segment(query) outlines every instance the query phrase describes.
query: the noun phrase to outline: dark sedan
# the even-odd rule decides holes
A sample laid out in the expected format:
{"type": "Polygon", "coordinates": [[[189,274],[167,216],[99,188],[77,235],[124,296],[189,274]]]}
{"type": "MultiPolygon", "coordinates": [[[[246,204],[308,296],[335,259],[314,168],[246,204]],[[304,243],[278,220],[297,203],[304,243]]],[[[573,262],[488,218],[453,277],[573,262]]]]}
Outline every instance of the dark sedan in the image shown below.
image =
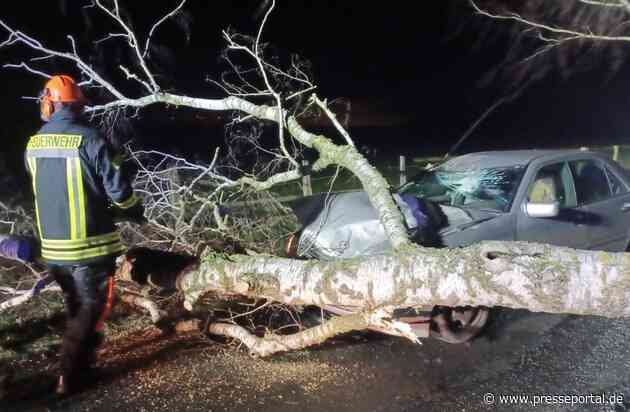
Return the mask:
{"type": "MultiPolygon", "coordinates": [[[[405,218],[405,222],[413,239],[429,246],[459,247],[485,240],[530,241],[582,249],[626,251],[630,240],[630,182],[624,169],[614,162],[595,152],[572,150],[525,150],[471,153],[453,158],[436,167],[425,170],[396,191],[394,197],[405,218]]],[[[364,192],[322,194],[296,201],[291,205],[304,226],[292,243],[292,255],[325,260],[380,254],[392,248],[376,213],[364,192]]]]}
{"type": "Polygon", "coordinates": [[[630,240],[630,184],[625,171],[616,163],[597,153],[584,151],[555,150],[551,151],[529,150],[472,153],[454,158],[433,169],[421,174],[400,189],[400,193],[409,194],[437,203],[448,219],[448,224],[439,231],[444,246],[452,247],[466,245],[483,240],[513,240],[539,242],[582,249],[626,251],[630,240]]]}
{"type": "MultiPolygon", "coordinates": [[[[530,241],[582,249],[626,251],[630,240],[630,181],[625,170],[602,155],[593,152],[572,150],[528,150],[524,151],[500,151],[473,153],[453,158],[437,166],[424,171],[396,191],[394,198],[403,215],[411,238],[427,246],[460,247],[484,240],[530,241]]],[[[329,260],[386,253],[392,247],[365,192],[322,194],[298,200],[291,205],[304,227],[289,240],[287,252],[290,256],[329,260]]],[[[410,324],[419,337],[431,336],[453,344],[464,342],[479,334],[488,318],[488,309],[479,307],[454,308],[437,306],[400,314],[400,319],[410,324]]],[[[326,307],[331,313],[346,314],[342,308],[326,307]]]]}

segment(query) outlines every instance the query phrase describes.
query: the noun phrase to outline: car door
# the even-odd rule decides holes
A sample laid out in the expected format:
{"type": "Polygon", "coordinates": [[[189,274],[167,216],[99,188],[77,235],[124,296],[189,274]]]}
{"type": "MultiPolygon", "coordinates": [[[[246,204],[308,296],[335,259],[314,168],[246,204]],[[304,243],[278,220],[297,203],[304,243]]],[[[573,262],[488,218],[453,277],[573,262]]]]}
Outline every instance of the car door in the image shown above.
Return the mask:
{"type": "Polygon", "coordinates": [[[603,160],[597,159],[581,159],[570,161],[569,163],[575,184],[578,204],[589,213],[589,220],[585,222],[589,229],[590,249],[614,251],[625,251],[628,245],[628,236],[630,225],[630,194],[623,180],[603,160]]]}
{"type": "Polygon", "coordinates": [[[528,173],[522,184],[527,185],[526,194],[516,211],[517,215],[516,240],[546,243],[580,249],[588,248],[589,244],[588,229],[584,222],[588,213],[577,205],[573,178],[569,166],[565,160],[536,166],[534,173],[528,173]],[[525,207],[526,203],[531,201],[533,203],[549,203],[558,202],[560,207],[558,215],[550,218],[534,218],[527,215],[525,207]]]}

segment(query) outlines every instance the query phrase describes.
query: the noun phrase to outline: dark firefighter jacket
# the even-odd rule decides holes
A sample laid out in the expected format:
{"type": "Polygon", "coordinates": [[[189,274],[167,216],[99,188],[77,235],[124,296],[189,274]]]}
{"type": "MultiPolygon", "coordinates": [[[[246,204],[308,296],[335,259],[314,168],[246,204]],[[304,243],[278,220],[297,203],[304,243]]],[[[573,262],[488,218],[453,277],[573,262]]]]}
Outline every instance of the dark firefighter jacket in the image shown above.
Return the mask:
{"type": "Polygon", "coordinates": [[[122,209],[130,209],[140,201],[133,193],[130,183],[114,160],[112,150],[97,130],[82,124],[78,115],[68,109],[62,109],[52,115],[50,121],[41,128],[37,134],[31,137],[27,145],[26,162],[32,179],[38,229],[41,242],[42,257],[49,263],[71,265],[96,263],[119,254],[124,249],[114,224],[110,201],[122,209]]]}

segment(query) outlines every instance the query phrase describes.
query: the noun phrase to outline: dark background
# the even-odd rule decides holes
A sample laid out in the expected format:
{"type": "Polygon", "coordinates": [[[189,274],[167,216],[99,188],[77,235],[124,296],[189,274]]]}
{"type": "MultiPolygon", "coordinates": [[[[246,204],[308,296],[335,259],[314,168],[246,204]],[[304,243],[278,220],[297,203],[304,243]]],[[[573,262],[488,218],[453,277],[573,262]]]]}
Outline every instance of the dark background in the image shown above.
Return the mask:
{"type": "MultiPolygon", "coordinates": [[[[295,52],[311,60],[320,97],[349,99],[352,103],[351,133],[359,145],[377,148],[381,153],[423,155],[443,154],[490,105],[508,91],[510,86],[503,76],[489,83],[480,81],[502,62],[512,39],[500,32],[489,37],[480,36],[489,22],[472,14],[463,1],[419,2],[358,2],[280,0],[264,32],[264,39],[271,42],[283,53],[295,52]]],[[[630,78],[627,64],[611,74],[604,62],[590,71],[576,71],[567,77],[552,72],[530,86],[514,101],[497,109],[470,137],[460,151],[511,147],[516,148],[549,147],[626,143],[630,122],[627,113],[630,103],[630,78]]],[[[154,61],[161,82],[167,90],[202,97],[223,97],[221,90],[205,81],[207,76],[216,76],[224,67],[218,57],[224,44],[220,31],[228,28],[255,35],[261,16],[258,11],[261,1],[216,1],[189,0],[185,14],[161,27],[154,41],[160,48],[160,58],[154,61]]],[[[104,72],[116,79],[115,64],[128,58],[125,48],[113,41],[96,53],[92,41],[113,29],[98,11],[81,8],[86,2],[75,0],[40,2],[24,0],[3,5],[2,20],[55,48],[68,50],[69,43],[65,36],[71,33],[76,37],[81,53],[97,66],[109,64],[104,72]]],[[[154,106],[141,112],[129,133],[146,144],[191,152],[209,152],[224,141],[219,115],[154,106]]],[[[19,97],[37,95],[44,79],[13,69],[3,69],[0,74],[4,87],[3,100],[2,152],[16,171],[21,168],[20,153],[27,137],[40,127],[37,104],[19,97]]],[[[154,21],[177,4],[176,0],[125,2],[135,29],[142,39],[154,21]]],[[[19,62],[32,53],[20,46],[0,50],[0,62],[19,62]]],[[[47,71],[76,73],[72,66],[58,60],[37,65],[47,71]]],[[[137,91],[133,82],[123,82],[125,91],[133,96],[137,91]]]]}

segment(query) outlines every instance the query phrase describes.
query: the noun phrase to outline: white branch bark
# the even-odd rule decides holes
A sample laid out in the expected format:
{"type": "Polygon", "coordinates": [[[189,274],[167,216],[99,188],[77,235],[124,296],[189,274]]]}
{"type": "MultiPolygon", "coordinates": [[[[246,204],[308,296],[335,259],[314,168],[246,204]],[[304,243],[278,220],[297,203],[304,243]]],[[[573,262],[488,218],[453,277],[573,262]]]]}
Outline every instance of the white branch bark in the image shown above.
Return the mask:
{"type": "Polygon", "coordinates": [[[629,5],[627,1],[615,1],[617,0],[609,1],[587,0],[577,0],[581,3],[594,6],[601,7],[621,8],[625,8],[629,5]]]}
{"type": "Polygon", "coordinates": [[[335,127],[345,140],[347,144],[354,147],[355,145],[349,134],[345,128],[341,124],[337,119],[335,114],[329,109],[326,101],[320,100],[314,93],[311,98],[321,109],[327,116],[331,121],[335,127]]]}
{"type": "Polygon", "coordinates": [[[300,332],[288,335],[267,334],[263,337],[258,337],[239,325],[223,323],[213,323],[209,325],[208,332],[215,335],[225,336],[239,340],[248,348],[251,356],[264,357],[278,353],[299,350],[312,346],[318,345],[335,336],[353,331],[358,331],[370,328],[376,328],[392,335],[403,336],[416,343],[420,343],[416,336],[409,329],[409,325],[398,322],[387,321],[387,311],[377,310],[375,311],[359,313],[331,318],[320,325],[300,332]]]}
{"type": "Polygon", "coordinates": [[[365,310],[383,307],[422,307],[438,305],[451,306],[501,306],[553,313],[566,313],[596,315],[609,317],[630,316],[630,254],[580,251],[546,245],[504,242],[485,242],[462,249],[436,249],[418,248],[404,252],[353,260],[330,262],[299,261],[272,257],[235,257],[231,260],[204,260],[198,269],[179,277],[177,286],[183,291],[187,308],[191,308],[198,298],[210,291],[263,297],[287,304],[339,305],[365,310]]]}
{"type": "Polygon", "coordinates": [[[128,24],[125,23],[120,15],[117,0],[114,3],[114,11],[111,10],[101,3],[101,0],[95,0],[95,4],[103,11],[119,24],[126,34],[128,39],[128,43],[130,47],[134,52],[141,67],[150,83],[149,92],[158,92],[160,89],[152,73],[149,69],[147,65],[135,33],[131,29],[128,24]]]}
{"type": "Polygon", "coordinates": [[[159,309],[159,308],[155,302],[148,298],[131,293],[122,293],[120,297],[121,301],[125,302],[125,303],[145,309],[150,315],[153,324],[157,323],[166,316],[165,312],[159,309]]]}
{"type": "Polygon", "coordinates": [[[4,311],[21,305],[27,302],[33,298],[37,295],[41,293],[48,292],[57,292],[61,291],[61,287],[54,285],[49,285],[40,291],[36,294],[33,290],[16,291],[12,291],[13,297],[1,303],[0,304],[0,313],[4,311]]]}
{"type": "MultiPolygon", "coordinates": [[[[613,36],[594,33],[587,31],[574,30],[542,23],[537,21],[525,18],[517,13],[499,14],[492,13],[479,7],[474,0],[468,0],[473,8],[478,14],[497,20],[505,20],[514,21],[539,30],[547,35],[557,36],[559,37],[550,38],[543,35],[538,37],[545,41],[555,43],[561,43],[573,40],[581,39],[586,40],[613,42],[630,42],[630,36],[613,36]]],[[[630,6],[622,5],[630,11],[630,6]]]]}
{"type": "Polygon", "coordinates": [[[2,67],[6,68],[24,69],[31,73],[35,74],[42,77],[50,79],[53,76],[40,70],[35,69],[31,67],[27,64],[27,63],[23,62],[19,64],[6,64],[2,67]]]}
{"type": "Polygon", "coordinates": [[[182,0],[176,8],[156,22],[152,27],[149,32],[147,40],[145,46],[144,51],[142,54],[142,58],[146,58],[149,50],[151,40],[155,32],[159,27],[159,26],[170,18],[174,16],[182,9],[185,4],[187,0],[182,0]]]}
{"type": "Polygon", "coordinates": [[[127,98],[95,71],[77,55],[73,53],[61,52],[50,49],[44,46],[40,42],[29,36],[19,31],[13,29],[0,19],[0,26],[6,30],[9,34],[8,39],[0,44],[0,48],[18,43],[22,43],[28,47],[43,54],[43,58],[47,58],[53,56],[73,61],[82,73],[92,80],[106,88],[116,99],[126,100],[127,98]]]}
{"type": "MultiPolygon", "coordinates": [[[[349,170],[360,180],[374,207],[379,212],[379,217],[394,248],[399,249],[407,247],[411,245],[400,213],[389,191],[389,184],[383,177],[353,146],[337,146],[327,137],[311,133],[305,130],[294,117],[287,117],[287,129],[296,140],[305,146],[317,150],[321,157],[313,166],[316,171],[321,170],[331,165],[339,165],[349,170]]],[[[255,104],[246,100],[233,96],[221,99],[213,99],[197,98],[167,93],[158,93],[135,99],[126,99],[114,101],[105,105],[92,107],[90,111],[108,110],[117,107],[143,107],[157,103],[162,103],[211,111],[227,111],[231,110],[243,112],[260,119],[276,122],[278,118],[277,107],[255,104]]]]}

